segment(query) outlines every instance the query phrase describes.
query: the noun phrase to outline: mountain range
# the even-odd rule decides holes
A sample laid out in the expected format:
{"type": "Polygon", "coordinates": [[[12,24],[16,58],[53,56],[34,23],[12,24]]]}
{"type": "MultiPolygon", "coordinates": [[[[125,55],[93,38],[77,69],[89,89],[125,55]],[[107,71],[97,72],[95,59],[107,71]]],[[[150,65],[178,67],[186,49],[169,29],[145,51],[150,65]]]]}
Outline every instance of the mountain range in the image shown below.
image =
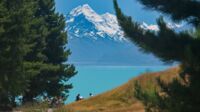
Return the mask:
{"type": "MultiPolygon", "coordinates": [[[[68,47],[71,50],[72,54],[69,59],[69,62],[78,65],[96,65],[98,66],[102,65],[117,66],[154,66],[163,65],[163,63],[158,59],[151,54],[145,54],[139,50],[140,49],[136,46],[125,37],[124,33],[118,24],[117,18],[114,14],[106,13],[101,15],[95,12],[89,5],[85,4],[86,5],[79,6],[73,9],[70,13],[66,15],[66,22],[67,26],[66,29],[68,33],[68,47]]],[[[145,29],[149,29],[155,31],[159,30],[156,25],[148,25],[144,23],[140,26],[145,29]]]]}

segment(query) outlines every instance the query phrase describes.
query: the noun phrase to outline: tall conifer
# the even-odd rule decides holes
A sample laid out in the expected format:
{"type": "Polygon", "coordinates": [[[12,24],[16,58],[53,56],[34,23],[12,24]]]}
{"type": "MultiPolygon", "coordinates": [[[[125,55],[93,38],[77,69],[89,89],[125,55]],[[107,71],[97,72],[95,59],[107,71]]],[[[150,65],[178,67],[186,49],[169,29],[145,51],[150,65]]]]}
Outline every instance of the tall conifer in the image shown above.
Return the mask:
{"type": "Polygon", "coordinates": [[[24,56],[30,51],[30,47],[27,43],[28,39],[29,39],[31,34],[29,34],[30,32],[29,27],[30,29],[30,22],[33,20],[31,19],[33,12],[32,14],[33,3],[31,2],[29,3],[25,0],[1,0],[0,3],[0,110],[8,109],[14,106],[15,104],[15,98],[19,95],[23,94],[23,93],[26,89],[28,85],[28,81],[31,76],[25,72],[29,68],[24,60],[24,56]]]}
{"type": "MultiPolygon", "coordinates": [[[[41,73],[36,76],[37,77],[32,78],[30,86],[24,97],[25,102],[26,101],[30,101],[34,99],[33,98],[38,96],[39,95],[51,97],[58,96],[67,96],[68,89],[72,88],[72,84],[67,84],[67,82],[70,78],[76,74],[75,69],[75,67],[66,63],[68,57],[70,53],[66,48],[67,40],[67,33],[65,30],[65,20],[64,16],[56,12],[55,11],[55,5],[54,0],[38,0],[38,8],[35,14],[36,18],[41,18],[42,20],[43,27],[39,30],[39,34],[43,34],[44,32],[44,35],[40,35],[40,40],[41,38],[45,45],[42,51],[42,55],[43,60],[47,67],[41,71],[41,73]]],[[[36,57],[35,55],[34,60],[36,57]]]]}
{"type": "Polygon", "coordinates": [[[159,92],[155,93],[156,94],[152,96],[157,96],[155,100],[146,100],[153,95],[148,95],[148,93],[141,92],[138,88],[143,89],[137,86],[137,89],[140,94],[136,93],[144,100],[145,104],[151,108],[157,109],[153,111],[170,112],[195,112],[200,111],[200,81],[199,83],[200,77],[200,51],[199,53],[200,45],[200,37],[199,33],[200,21],[200,1],[196,0],[137,0],[141,3],[144,4],[147,8],[159,11],[169,16],[176,22],[182,21],[187,22],[192,25],[194,30],[194,34],[188,31],[177,32],[172,29],[168,28],[163,18],[158,19],[157,21],[159,28],[159,32],[154,32],[142,29],[139,23],[135,22],[132,18],[124,15],[118,5],[116,0],[114,0],[115,9],[116,11],[119,23],[126,34],[126,36],[130,38],[136,45],[140,47],[143,52],[148,53],[152,53],[159,58],[165,62],[181,62],[182,71],[180,73],[181,81],[175,78],[171,83],[167,84],[158,79],[158,84],[160,85],[162,92],[166,93],[166,97],[159,96],[159,92]]]}

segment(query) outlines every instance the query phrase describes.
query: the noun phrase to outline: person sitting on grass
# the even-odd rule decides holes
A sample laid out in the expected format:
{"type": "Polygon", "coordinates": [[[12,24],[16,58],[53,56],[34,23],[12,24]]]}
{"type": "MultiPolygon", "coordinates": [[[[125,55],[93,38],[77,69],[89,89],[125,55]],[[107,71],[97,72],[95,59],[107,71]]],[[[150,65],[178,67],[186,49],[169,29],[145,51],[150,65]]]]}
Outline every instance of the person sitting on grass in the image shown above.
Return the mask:
{"type": "Polygon", "coordinates": [[[76,97],[76,101],[79,101],[84,99],[79,93],[76,97]]]}
{"type": "Polygon", "coordinates": [[[93,97],[93,94],[91,93],[88,94],[90,95],[88,96],[93,97]]]}

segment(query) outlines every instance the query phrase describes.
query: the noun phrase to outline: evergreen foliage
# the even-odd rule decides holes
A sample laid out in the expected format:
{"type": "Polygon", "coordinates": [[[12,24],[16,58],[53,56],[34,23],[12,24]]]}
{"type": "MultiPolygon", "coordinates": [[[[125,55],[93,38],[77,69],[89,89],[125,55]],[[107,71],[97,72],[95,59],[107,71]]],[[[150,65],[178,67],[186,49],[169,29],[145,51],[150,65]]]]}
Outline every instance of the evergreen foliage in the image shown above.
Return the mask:
{"type": "Polygon", "coordinates": [[[153,10],[159,11],[170,16],[174,21],[178,22],[183,20],[193,24],[196,26],[199,26],[200,24],[200,13],[199,15],[200,5],[199,0],[170,0],[172,1],[166,0],[138,0],[141,4],[145,5],[146,8],[153,10]]]}
{"type": "MultiPolygon", "coordinates": [[[[132,18],[124,15],[118,5],[116,0],[114,0],[115,9],[116,11],[118,20],[120,25],[124,31],[127,37],[132,41],[138,46],[139,46],[142,51],[146,53],[152,53],[163,61],[166,62],[180,62],[182,70],[180,73],[181,80],[174,79],[174,81],[169,84],[165,84],[165,83],[158,79],[158,84],[160,85],[162,92],[166,93],[168,97],[159,96],[158,92],[154,98],[158,99],[154,102],[156,100],[146,100],[150,98],[143,98],[147,105],[151,104],[156,109],[160,111],[173,112],[195,112],[200,111],[200,81],[199,83],[200,77],[200,51],[199,53],[200,45],[200,37],[199,33],[200,21],[200,1],[194,0],[175,0],[171,1],[167,0],[138,0],[148,8],[160,11],[165,14],[169,15],[175,22],[184,21],[189,23],[193,25],[194,33],[191,33],[188,31],[177,32],[172,29],[168,28],[162,16],[157,21],[160,30],[158,32],[154,32],[147,30],[141,29],[140,24],[132,20],[132,18]]],[[[152,97],[147,93],[139,91],[142,95],[139,96],[152,97]]]]}
{"type": "Polygon", "coordinates": [[[37,0],[33,1],[27,0],[1,0],[0,3],[0,111],[4,111],[9,110],[16,106],[15,98],[19,96],[23,96],[23,102],[33,101],[33,97],[34,98],[40,95],[52,97],[57,96],[67,96],[68,89],[72,88],[72,84],[67,84],[67,80],[76,74],[74,66],[67,64],[67,58],[70,54],[70,51],[66,49],[67,39],[67,33],[65,30],[65,20],[64,16],[55,12],[55,5],[54,0],[37,0]]]}
{"type": "Polygon", "coordinates": [[[31,101],[36,97],[40,95],[41,96],[53,97],[58,96],[63,96],[67,97],[68,89],[72,88],[72,84],[66,84],[69,78],[70,78],[76,74],[75,69],[76,68],[72,65],[66,64],[67,58],[70,54],[70,50],[66,50],[67,38],[67,33],[65,30],[65,20],[64,16],[55,12],[55,5],[54,0],[37,0],[37,10],[34,16],[41,19],[39,23],[39,28],[37,31],[39,35],[38,36],[35,40],[37,45],[36,44],[35,49],[36,51],[30,54],[27,59],[31,59],[33,61],[38,61],[42,60],[44,69],[42,69],[40,73],[35,77],[31,78],[30,86],[24,97],[24,102],[31,101]],[[42,52],[37,52],[40,51],[42,52]]]}
{"type": "MultiPolygon", "coordinates": [[[[158,103],[160,102],[159,95],[156,93],[158,93],[156,89],[154,89],[150,91],[146,90],[143,89],[140,84],[139,81],[136,81],[134,87],[135,91],[134,89],[134,96],[143,102],[146,107],[145,108],[146,111],[149,112],[159,112],[160,108],[162,104],[163,103],[158,103]],[[159,104],[160,105],[155,105],[155,104],[159,104]]],[[[163,112],[165,111],[163,110],[162,110],[163,112]]]]}
{"type": "Polygon", "coordinates": [[[28,62],[24,61],[23,57],[29,52],[30,52],[30,47],[28,43],[27,45],[27,40],[31,37],[29,27],[30,29],[30,22],[34,18],[31,18],[32,14],[31,8],[33,8],[33,2],[29,2],[29,4],[27,0],[13,0],[9,1],[5,0],[1,0],[0,3],[0,109],[8,109],[15,105],[15,97],[22,94],[28,85],[27,83],[30,77],[34,75],[35,74],[30,74],[26,72],[28,71],[32,71],[29,66],[27,66],[28,62]]]}

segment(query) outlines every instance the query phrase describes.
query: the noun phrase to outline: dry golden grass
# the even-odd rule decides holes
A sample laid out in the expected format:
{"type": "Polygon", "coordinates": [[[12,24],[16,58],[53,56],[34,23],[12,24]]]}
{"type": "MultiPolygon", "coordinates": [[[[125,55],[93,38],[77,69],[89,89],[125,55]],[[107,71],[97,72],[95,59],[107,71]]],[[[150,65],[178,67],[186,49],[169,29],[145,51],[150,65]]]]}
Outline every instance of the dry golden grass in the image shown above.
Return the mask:
{"type": "Polygon", "coordinates": [[[28,103],[24,105],[14,109],[14,112],[47,112],[48,108],[48,104],[46,103],[28,103]]]}
{"type": "MultiPolygon", "coordinates": [[[[136,81],[138,81],[142,87],[143,89],[148,90],[155,89],[153,88],[159,89],[158,85],[156,82],[156,78],[160,77],[165,83],[170,83],[173,79],[178,77],[178,73],[180,69],[177,67],[175,67],[161,72],[150,73],[146,73],[139,76],[131,80],[125,84],[119,87],[107,92],[94,97],[67,105],[58,109],[55,109],[56,112],[144,112],[144,107],[142,103],[137,99],[134,96],[134,86],[136,81]]],[[[34,105],[30,104],[31,105],[26,105],[22,107],[16,109],[14,110],[19,110],[25,112],[46,112],[48,108],[49,107],[45,104],[34,105]]]]}
{"type": "Polygon", "coordinates": [[[135,81],[139,81],[143,89],[146,89],[159,88],[157,84],[156,83],[156,78],[159,77],[164,81],[167,83],[169,83],[174,78],[178,77],[179,68],[177,67],[175,67],[161,72],[151,73],[146,73],[129,81],[129,82],[119,87],[107,92],[97,96],[93,97],[89,99],[83,100],[78,102],[72,103],[61,108],[56,111],[61,112],[144,112],[144,107],[142,103],[134,97],[134,87],[135,81]]]}

